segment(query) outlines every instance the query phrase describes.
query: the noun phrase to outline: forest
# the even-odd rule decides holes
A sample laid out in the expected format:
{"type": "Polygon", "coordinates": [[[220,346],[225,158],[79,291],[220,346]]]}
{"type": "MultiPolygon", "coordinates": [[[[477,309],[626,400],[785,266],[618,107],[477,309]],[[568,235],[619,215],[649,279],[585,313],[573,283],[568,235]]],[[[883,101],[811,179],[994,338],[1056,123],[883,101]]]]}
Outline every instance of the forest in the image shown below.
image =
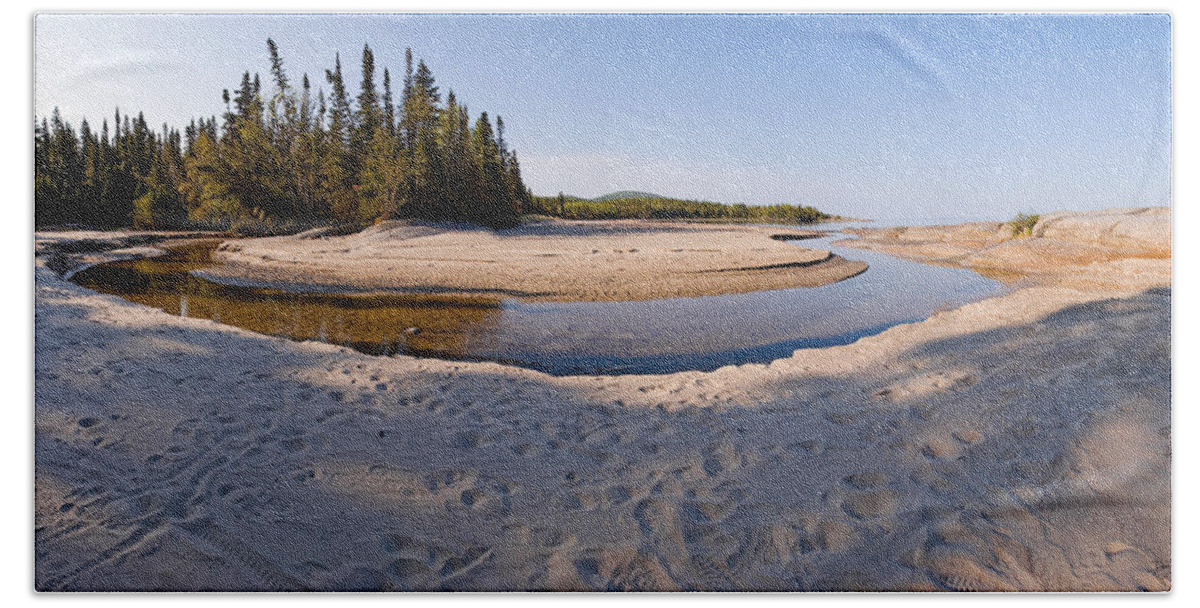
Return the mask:
{"type": "Polygon", "coordinates": [[[77,131],[54,110],[52,116],[35,119],[35,224],[39,227],[62,226],[161,228],[201,228],[236,231],[283,232],[327,222],[356,227],[391,218],[467,221],[496,228],[515,226],[523,207],[532,205],[532,194],[524,185],[516,152],[507,148],[502,117],[481,113],[472,123],[469,111],[450,90],[443,101],[431,70],[406,50],[403,82],[398,101],[393,96],[390,70],[382,69],[382,87],[376,85],[377,70],[371,47],[363,45],[362,80],[356,98],[348,93],[339,54],[324,76],[328,94],[304,73],[298,88],[289,77],[275,41],[267,39],[270,58],[269,89],[263,87],[258,73],[245,72],[237,89],[222,92],[226,110],[221,118],[195,119],[181,131],[166,124],[152,130],[140,112],[135,118],[118,110],[96,130],[85,118],[77,131]]]}
{"type": "Polygon", "coordinates": [[[705,201],[678,199],[640,192],[619,192],[591,199],[587,199],[560,194],[556,197],[535,196],[525,205],[526,212],[566,219],[582,220],[625,219],[748,221],[794,223],[808,223],[835,218],[810,206],[725,204],[705,201]]]}

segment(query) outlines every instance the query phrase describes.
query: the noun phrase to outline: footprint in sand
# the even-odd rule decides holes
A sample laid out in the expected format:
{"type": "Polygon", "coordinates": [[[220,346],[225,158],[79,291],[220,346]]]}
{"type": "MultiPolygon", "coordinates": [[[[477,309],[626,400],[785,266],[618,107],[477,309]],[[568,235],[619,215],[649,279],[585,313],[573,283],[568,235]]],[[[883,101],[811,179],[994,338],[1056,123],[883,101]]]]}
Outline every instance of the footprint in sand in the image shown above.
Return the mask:
{"type": "Polygon", "coordinates": [[[623,485],[619,485],[608,489],[605,493],[605,497],[608,503],[613,506],[619,506],[628,502],[633,499],[633,494],[629,488],[623,485]]]}
{"type": "Polygon", "coordinates": [[[454,441],[454,445],[461,450],[470,450],[485,446],[491,443],[491,438],[476,430],[471,430],[457,435],[454,441]]]}
{"type": "Polygon", "coordinates": [[[279,441],[279,445],[289,454],[293,454],[307,449],[309,445],[302,437],[294,437],[279,441]]]}
{"type": "Polygon", "coordinates": [[[744,459],[732,443],[726,441],[709,444],[702,452],[703,459],[702,467],[705,473],[711,477],[741,467],[744,459]]]}
{"type": "Polygon", "coordinates": [[[650,490],[651,495],[666,497],[681,497],[684,493],[684,489],[682,483],[674,477],[666,477],[655,483],[650,490]]]}
{"type": "Polygon", "coordinates": [[[942,438],[935,438],[927,441],[921,449],[922,454],[928,458],[936,460],[953,460],[961,457],[961,445],[955,442],[942,438]]]}
{"type": "Polygon", "coordinates": [[[896,499],[895,493],[889,490],[874,490],[876,491],[859,492],[852,494],[841,502],[846,513],[856,518],[865,520],[883,517],[891,515],[894,511],[896,499]]]}
{"type": "Polygon", "coordinates": [[[817,547],[822,551],[833,553],[840,553],[845,551],[857,540],[857,533],[854,527],[841,521],[832,520],[818,522],[813,534],[817,547]]]}
{"type": "Polygon", "coordinates": [[[102,423],[102,419],[95,417],[85,417],[77,420],[77,428],[74,433],[90,438],[91,446],[100,447],[106,440],[106,425],[102,423]]]}
{"type": "Polygon", "coordinates": [[[736,573],[744,581],[754,572],[764,570],[764,566],[768,567],[788,564],[792,560],[793,554],[799,547],[799,537],[791,527],[781,524],[770,524],[750,527],[745,530],[742,542],[738,549],[727,561],[730,570],[736,573]]]}
{"type": "Polygon", "coordinates": [[[561,529],[538,529],[533,532],[536,539],[536,544],[541,547],[557,549],[575,545],[578,541],[577,537],[568,531],[561,529]]]}
{"type": "Polygon", "coordinates": [[[719,523],[729,516],[736,508],[737,504],[733,501],[706,502],[698,501],[687,503],[684,507],[684,514],[690,519],[697,522],[706,523],[719,523]]]}
{"type": "Polygon", "coordinates": [[[643,535],[656,536],[679,533],[676,508],[674,503],[660,498],[647,498],[639,503],[634,510],[634,516],[643,535]]]}
{"type": "Polygon", "coordinates": [[[878,488],[888,485],[889,479],[886,474],[879,472],[869,472],[846,476],[843,481],[852,487],[859,490],[864,490],[878,488]]]}
{"type": "Polygon", "coordinates": [[[293,479],[300,483],[307,483],[317,479],[321,476],[319,471],[314,468],[309,468],[302,468],[293,474],[293,479]]]}
{"type": "Polygon", "coordinates": [[[607,591],[678,591],[679,587],[659,561],[653,556],[642,554],[630,549],[616,549],[612,550],[594,550],[574,561],[576,572],[582,581],[593,589],[607,591]]]}
{"type": "Polygon", "coordinates": [[[563,499],[563,504],[566,509],[574,511],[588,511],[597,508],[601,502],[599,497],[593,492],[584,490],[571,492],[563,499]]]}
{"type": "Polygon", "coordinates": [[[993,572],[977,563],[971,556],[960,552],[948,552],[928,559],[927,570],[931,578],[939,584],[953,591],[985,592],[1008,591],[1017,591],[1015,587],[993,572]]]}
{"type": "Polygon", "coordinates": [[[486,563],[492,556],[492,548],[485,546],[475,546],[457,551],[427,544],[405,536],[390,534],[381,537],[380,544],[385,552],[398,558],[391,562],[386,571],[404,590],[438,590],[454,588],[454,581],[486,563]]]}
{"type": "Polygon", "coordinates": [[[962,429],[954,432],[953,437],[964,444],[971,445],[977,444],[983,440],[983,434],[977,430],[968,428],[969,429],[962,429]]]}

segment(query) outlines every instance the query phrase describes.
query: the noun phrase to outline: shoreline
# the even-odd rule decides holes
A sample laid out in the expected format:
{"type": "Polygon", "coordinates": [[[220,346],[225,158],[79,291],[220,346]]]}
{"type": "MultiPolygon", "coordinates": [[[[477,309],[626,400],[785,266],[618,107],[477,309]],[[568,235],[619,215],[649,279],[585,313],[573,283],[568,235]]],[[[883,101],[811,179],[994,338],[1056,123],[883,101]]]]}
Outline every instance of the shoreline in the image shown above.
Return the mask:
{"type": "MultiPolygon", "coordinates": [[[[629,590],[1166,591],[1172,586],[1171,507],[1171,262],[1148,247],[1117,258],[1047,268],[1009,293],[935,314],[844,346],[802,350],[773,362],[659,376],[554,376],[499,364],[364,355],[338,346],[273,338],[207,321],[177,317],[83,289],[58,277],[37,257],[35,272],[35,586],[40,590],[629,590]]],[[[1087,235],[1147,222],[1132,212],[1065,216],[1031,244],[979,245],[951,228],[921,232],[919,245],[932,260],[948,246],[963,251],[959,265],[981,253],[1024,265],[1028,252],[1059,251],[1087,235]]],[[[1169,213],[1155,212],[1145,244],[1170,242],[1169,213]]],[[[872,246],[917,249],[913,234],[873,239],[872,246]]]]}
{"type": "Polygon", "coordinates": [[[304,286],[311,290],[491,295],[549,302],[592,301],[631,301],[718,295],[797,287],[813,287],[851,278],[867,270],[866,264],[819,250],[808,250],[786,242],[820,236],[824,232],[749,225],[720,225],[632,220],[608,221],[554,221],[496,232],[452,226],[388,222],[353,235],[333,237],[302,235],[239,240],[222,246],[212,255],[216,264],[199,274],[208,280],[248,286],[304,286]]]}
{"type": "Polygon", "coordinates": [[[1087,289],[1126,288],[1133,286],[1149,287],[1170,282],[1170,264],[1164,269],[1154,261],[1172,259],[1171,210],[1167,208],[1130,208],[1088,212],[1055,212],[1042,215],[1028,237],[1014,237],[1007,222],[972,222],[948,226],[853,228],[844,230],[859,237],[835,242],[839,246],[870,249],[909,260],[970,269],[986,276],[990,274],[1007,283],[1087,289]],[[1104,274],[1113,275],[1110,281],[1104,274]]]}

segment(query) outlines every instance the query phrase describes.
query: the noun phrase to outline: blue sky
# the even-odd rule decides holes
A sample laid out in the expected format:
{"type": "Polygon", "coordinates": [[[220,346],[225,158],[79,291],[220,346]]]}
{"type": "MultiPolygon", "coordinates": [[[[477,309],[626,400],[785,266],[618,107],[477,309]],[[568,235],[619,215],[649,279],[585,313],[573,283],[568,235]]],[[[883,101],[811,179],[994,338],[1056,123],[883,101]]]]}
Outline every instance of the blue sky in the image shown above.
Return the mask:
{"type": "Polygon", "coordinates": [[[882,219],[1007,218],[1018,212],[1169,204],[1171,153],[1171,21],[1166,15],[539,15],[224,15],[39,15],[35,25],[35,111],[42,116],[57,106],[72,124],[86,116],[95,126],[115,108],[144,112],[151,124],[185,125],[190,118],[221,113],[221,88],[235,88],[244,69],[267,74],[266,37],[278,42],[293,81],[307,71],[316,86],[338,51],[354,93],[363,42],[371,44],[379,67],[388,66],[399,81],[405,46],[427,62],[444,90],[451,89],[474,111],[505,116],[507,138],[520,154],[525,179],[539,195],[563,191],[588,197],[626,188],[726,202],[811,204],[833,213],[882,219]]]}

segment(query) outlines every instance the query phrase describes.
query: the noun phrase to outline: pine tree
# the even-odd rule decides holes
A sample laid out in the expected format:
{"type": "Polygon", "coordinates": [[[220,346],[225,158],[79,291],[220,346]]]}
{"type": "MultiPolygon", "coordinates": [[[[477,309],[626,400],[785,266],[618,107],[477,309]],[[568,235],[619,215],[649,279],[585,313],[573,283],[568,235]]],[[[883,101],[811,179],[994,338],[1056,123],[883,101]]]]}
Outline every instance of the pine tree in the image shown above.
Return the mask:
{"type": "Polygon", "coordinates": [[[359,95],[357,99],[358,111],[351,138],[351,148],[360,160],[366,157],[376,131],[380,126],[382,121],[377,92],[374,83],[374,73],[375,69],[374,56],[369,46],[364,44],[362,59],[362,81],[359,95]]]}
{"type": "Polygon", "coordinates": [[[532,195],[529,189],[525,185],[521,176],[520,168],[516,151],[509,152],[509,159],[507,171],[507,183],[509,190],[510,199],[515,207],[515,210],[518,215],[533,207],[532,195]]]}
{"type": "Polygon", "coordinates": [[[511,202],[507,181],[502,165],[499,148],[486,112],[483,112],[477,121],[472,136],[472,140],[476,161],[480,169],[480,179],[476,199],[476,212],[481,223],[494,227],[508,227],[516,224],[517,214],[511,202]]]}
{"type": "MultiPolygon", "coordinates": [[[[409,216],[430,219],[448,219],[453,216],[446,200],[439,195],[444,188],[440,182],[441,161],[437,143],[437,131],[440,96],[431,71],[420,60],[415,74],[406,77],[406,81],[401,130],[405,144],[406,164],[409,168],[405,198],[407,202],[409,216]]],[[[408,60],[411,68],[411,54],[407,54],[408,60]]]]}
{"type": "Polygon", "coordinates": [[[391,88],[390,75],[389,71],[385,66],[383,74],[384,75],[383,86],[383,119],[385,127],[388,131],[390,136],[394,138],[396,135],[395,110],[391,88]]]}
{"type": "Polygon", "coordinates": [[[150,171],[145,178],[146,192],[133,203],[133,220],[135,228],[163,228],[176,226],[182,223],[185,212],[179,188],[179,167],[176,163],[176,155],[173,143],[164,142],[159,153],[152,162],[150,171]]]}
{"type": "Polygon", "coordinates": [[[398,215],[403,202],[406,168],[405,159],[399,152],[396,140],[388,130],[380,128],[376,130],[360,175],[358,222],[364,224],[380,219],[398,215]]]}
{"type": "Polygon", "coordinates": [[[80,192],[83,179],[83,166],[77,138],[71,126],[62,120],[59,110],[55,107],[50,121],[49,172],[56,185],[53,191],[59,211],[60,221],[71,223],[83,223],[87,218],[82,208],[80,192]]]}
{"type": "Polygon", "coordinates": [[[61,213],[56,190],[58,183],[51,169],[51,137],[47,119],[43,118],[40,125],[35,119],[34,179],[35,213],[35,224],[40,227],[60,222],[59,217],[61,213]]]}
{"type": "Polygon", "coordinates": [[[267,42],[271,63],[271,70],[275,83],[276,89],[269,106],[270,116],[269,130],[273,133],[278,133],[281,138],[285,139],[291,136],[299,120],[297,113],[297,105],[293,96],[290,85],[283,66],[283,61],[279,53],[278,48],[272,39],[268,38],[267,42]]]}
{"type": "Polygon", "coordinates": [[[470,143],[469,131],[464,132],[463,123],[466,109],[457,104],[457,98],[451,90],[447,96],[446,106],[441,115],[438,128],[437,146],[441,152],[443,173],[442,190],[447,211],[454,218],[465,219],[469,217],[470,186],[474,178],[475,170],[470,143]]]}
{"type": "Polygon", "coordinates": [[[264,93],[260,76],[245,70],[238,87],[221,91],[226,108],[219,123],[217,117],[194,119],[180,132],[164,124],[160,133],[148,127],[144,115],[115,112],[98,133],[85,119],[77,133],[56,112],[34,123],[34,183],[37,224],[160,227],[182,225],[187,221],[227,226],[248,217],[279,219],[319,217],[360,224],[391,216],[444,220],[469,220],[494,226],[512,225],[530,193],[522,182],[516,152],[508,150],[503,120],[498,117],[494,133],[485,112],[471,128],[468,109],[450,92],[444,107],[432,72],[422,60],[414,68],[411,50],[406,50],[404,86],[398,105],[393,99],[389,69],[383,68],[382,97],[376,89],[374,56],[368,44],[363,48],[363,81],[353,109],[347,95],[339,55],[325,76],[332,89],[329,97],[319,88],[315,100],[307,73],[298,92],[291,84],[277,44],[267,39],[273,92],[264,93]]]}
{"type": "Polygon", "coordinates": [[[502,171],[507,173],[508,169],[509,156],[509,152],[507,148],[507,143],[504,138],[504,123],[502,117],[497,114],[496,125],[496,140],[498,148],[501,167],[502,171]]]}
{"type": "Polygon", "coordinates": [[[355,177],[353,156],[348,149],[350,132],[354,129],[353,117],[344,84],[339,55],[335,55],[335,67],[334,71],[326,70],[326,78],[332,88],[330,104],[328,109],[329,123],[324,143],[320,169],[322,192],[333,216],[339,220],[349,222],[357,218],[357,200],[352,191],[355,177]]]}
{"type": "Polygon", "coordinates": [[[298,213],[309,218],[315,218],[325,214],[318,203],[320,184],[320,163],[321,125],[319,115],[314,115],[310,81],[306,73],[302,80],[302,95],[299,107],[297,130],[292,157],[292,163],[294,172],[293,181],[297,199],[296,204],[298,213]]]}

